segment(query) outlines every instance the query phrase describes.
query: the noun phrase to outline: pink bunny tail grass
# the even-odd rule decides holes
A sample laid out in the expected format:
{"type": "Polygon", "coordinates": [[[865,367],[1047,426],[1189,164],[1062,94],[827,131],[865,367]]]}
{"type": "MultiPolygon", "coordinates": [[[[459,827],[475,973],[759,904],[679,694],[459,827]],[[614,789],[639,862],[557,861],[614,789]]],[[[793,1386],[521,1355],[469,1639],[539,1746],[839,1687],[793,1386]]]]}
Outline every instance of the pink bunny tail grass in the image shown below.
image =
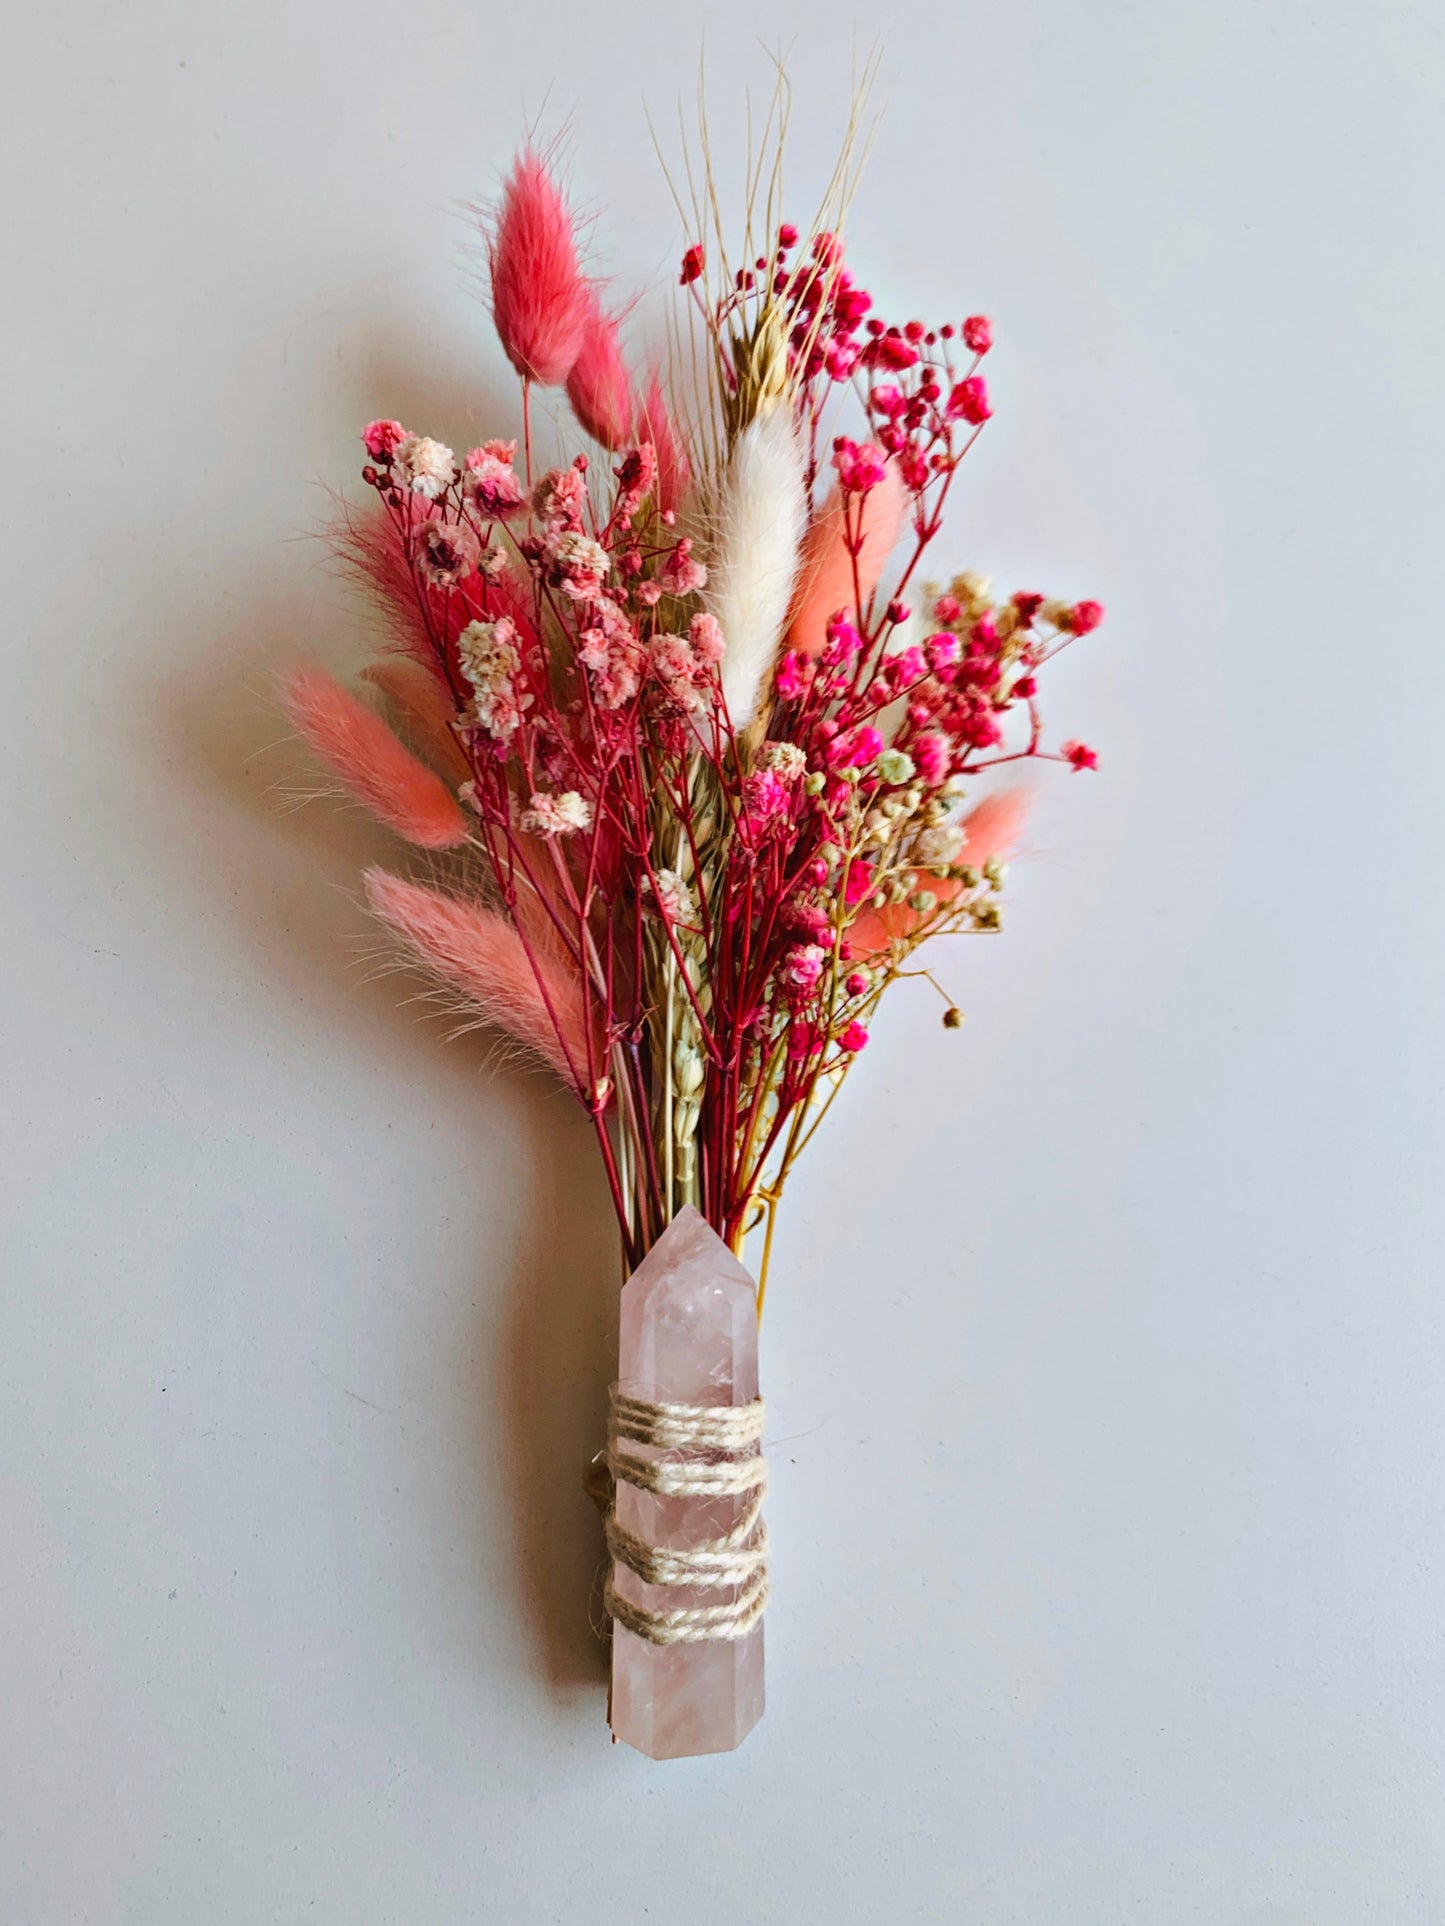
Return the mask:
{"type": "Polygon", "coordinates": [[[462,843],[468,836],[468,823],[457,800],[435,773],[411,755],[380,717],[321,669],[305,665],[283,675],[280,691],[292,720],[317,756],[340,777],[352,794],[395,833],[426,849],[442,849],[462,843]]]}
{"type": "MultiPolygon", "coordinates": [[[[828,625],[841,610],[854,610],[855,598],[854,564],[846,546],[843,498],[836,489],[817,513],[804,539],[797,587],[784,647],[811,657],[820,654],[825,645],[828,625]]],[[[863,497],[862,542],[857,564],[857,589],[865,605],[875,589],[903,526],[909,500],[894,463],[888,463],[884,480],[863,497]]]]}
{"type": "Polygon", "coordinates": [[[372,908],[429,969],[475,1004],[487,1022],[503,1030],[542,1059],[573,1089],[579,1091],[587,1070],[586,1020],[580,983],[563,961],[537,953],[534,961],[513,925],[502,915],[373,867],[364,873],[365,888],[372,908]]]}
{"type": "Polygon", "coordinates": [[[577,357],[566,380],[567,395],[578,421],[591,437],[612,452],[629,442],[633,413],[632,385],[622,354],[618,324],[593,301],[586,321],[577,357]]]}
{"type": "Polygon", "coordinates": [[[435,674],[413,661],[395,655],[370,664],[361,671],[364,679],[378,689],[405,719],[414,741],[452,784],[459,785],[471,776],[471,768],[450,725],[456,710],[450,696],[435,674]]]}
{"type": "MultiPolygon", "coordinates": [[[[363,516],[349,503],[341,502],[329,530],[330,545],[346,571],[378,600],[395,647],[426,670],[448,701],[451,697],[435,637],[450,646],[473,616],[508,614],[527,637],[532,634],[532,604],[524,587],[506,576],[488,586],[485,606],[473,592],[477,577],[457,592],[421,582],[401,536],[383,511],[363,516]]],[[[435,515],[435,505],[412,498],[412,516],[435,515]]]]}
{"type": "MultiPolygon", "coordinates": [[[[328,533],[332,548],[346,570],[381,603],[396,644],[440,680],[434,645],[419,598],[421,591],[410,560],[389,518],[384,513],[360,514],[352,504],[342,502],[328,533]]],[[[438,613],[445,613],[445,593],[428,590],[438,604],[438,613]]]]}
{"type": "MultiPolygon", "coordinates": [[[[978,869],[991,860],[1004,860],[1016,846],[1029,810],[1029,791],[1022,785],[1004,789],[982,800],[962,819],[967,835],[960,860],[978,869]]],[[[848,928],[848,940],[853,955],[862,961],[887,949],[893,941],[910,937],[922,920],[921,913],[901,904],[863,911],[848,928]]],[[[955,880],[929,878],[926,885],[940,903],[947,903],[957,895],[962,884],[955,880]]]]}
{"type": "Polygon", "coordinates": [[[543,159],[530,147],[517,156],[491,224],[489,248],[493,318],[505,352],[519,374],[549,387],[565,382],[581,348],[592,299],[591,289],[579,269],[574,220],[543,159]]]}
{"type": "Polygon", "coordinates": [[[639,412],[636,430],[637,438],[653,444],[657,462],[657,497],[659,506],[665,511],[676,511],[687,492],[691,478],[691,468],[685,444],[669,412],[660,376],[654,371],[639,412]]]}
{"type": "Polygon", "coordinates": [[[533,954],[541,955],[562,967],[558,930],[572,921],[561,883],[553,868],[551,852],[543,839],[517,828],[511,838],[518,860],[512,871],[513,898],[508,909],[533,954]]]}

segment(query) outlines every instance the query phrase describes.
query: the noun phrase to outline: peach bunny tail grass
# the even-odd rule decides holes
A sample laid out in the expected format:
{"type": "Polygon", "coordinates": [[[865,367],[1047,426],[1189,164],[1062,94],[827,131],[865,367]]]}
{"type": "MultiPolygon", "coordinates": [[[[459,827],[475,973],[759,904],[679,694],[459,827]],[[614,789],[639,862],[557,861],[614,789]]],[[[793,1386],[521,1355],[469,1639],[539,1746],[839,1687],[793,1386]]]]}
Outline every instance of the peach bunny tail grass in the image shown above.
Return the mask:
{"type": "Polygon", "coordinates": [[[883,481],[862,498],[862,543],[857,562],[857,591],[855,595],[854,564],[845,542],[843,498],[836,488],[818,512],[804,538],[796,590],[786,638],[786,647],[806,656],[818,656],[825,646],[828,625],[839,612],[861,603],[862,615],[903,528],[908,500],[895,463],[888,463],[883,481]]]}
{"type": "Polygon", "coordinates": [[[434,673],[415,661],[394,655],[369,664],[362,671],[363,678],[380,691],[405,719],[413,740],[449,780],[459,785],[471,777],[471,768],[450,725],[456,710],[452,699],[434,673]]]}
{"type": "Polygon", "coordinates": [[[519,375],[548,387],[564,383],[580,351],[594,296],[579,267],[574,220],[541,155],[529,147],[517,157],[490,225],[488,238],[493,318],[505,352],[519,375]]]}
{"type": "Polygon", "coordinates": [[[281,695],[290,717],[315,754],[341,779],[353,796],[397,834],[422,848],[441,849],[463,844],[469,834],[468,821],[456,799],[439,777],[410,753],[381,718],[323,670],[309,665],[292,669],[281,678],[281,695]]]}
{"type": "MultiPolygon", "coordinates": [[[[1026,785],[1019,784],[999,791],[979,802],[961,821],[966,837],[960,859],[979,870],[991,860],[1003,861],[1015,850],[1028,814],[1031,793],[1026,785]]],[[[866,909],[854,919],[849,937],[854,955],[863,961],[888,949],[894,941],[911,939],[923,920],[922,914],[905,904],[892,904],[879,909],[866,909]]],[[[939,878],[928,885],[939,902],[947,903],[958,895],[960,883],[939,878]]]]}
{"type": "Polygon", "coordinates": [[[461,991],[486,1019],[544,1060],[569,1087],[580,1092],[587,1073],[586,1019],[580,983],[563,961],[528,949],[508,919],[467,900],[445,894],[373,867],[364,874],[367,897],[375,913],[403,940],[414,956],[450,987],[461,991]]]}
{"type": "Polygon", "coordinates": [[[1030,805],[1030,792],[1027,786],[1017,783],[983,799],[963,818],[966,840],[963,852],[964,860],[973,867],[981,867],[990,860],[1004,860],[1016,849],[1026,821],[1030,805]]]}

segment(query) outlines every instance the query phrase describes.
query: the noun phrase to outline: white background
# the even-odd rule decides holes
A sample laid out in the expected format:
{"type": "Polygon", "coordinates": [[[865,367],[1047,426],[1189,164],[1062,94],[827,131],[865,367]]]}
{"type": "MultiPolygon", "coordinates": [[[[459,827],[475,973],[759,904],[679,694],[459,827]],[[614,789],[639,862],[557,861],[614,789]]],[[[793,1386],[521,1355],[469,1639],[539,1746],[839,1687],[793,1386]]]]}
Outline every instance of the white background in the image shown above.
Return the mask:
{"type": "Polygon", "coordinates": [[[1033,0],[886,9],[889,109],[850,232],[858,270],[893,315],[993,313],[995,419],[971,463],[947,549],[1005,583],[1107,601],[1111,619],[1052,678],[1052,723],[1099,745],[1098,776],[1048,772],[1001,938],[941,960],[970,1023],[948,1036],[925,984],[901,991],[786,1209],[763,1344],[775,1463],[768,1717],[737,1756],[660,1767],[609,1743],[586,1602],[599,1544],[577,1477],[598,1433],[616,1290],[608,1214],[586,1127],[559,1094],[441,1039],[358,965],[357,869],[389,848],[355,813],[277,808],[296,766],[268,693],[271,666],[308,650],[349,669],[366,639],[310,533],[359,465],[358,424],[391,413],[460,447],[515,420],[514,390],[472,290],[457,200],[489,191],[528,120],[569,131],[568,168],[642,343],[657,342],[683,242],[644,124],[691,94],[704,15],[717,152],[738,158],[744,88],[768,89],[764,36],[790,45],[799,212],[830,163],[845,112],[853,21],[833,8],[279,0],[243,7],[85,2],[12,15],[4,71],[5,1269],[0,1356],[0,1918],[6,1926],[917,1921],[963,1926],[1436,1926],[1445,1915],[1441,1238],[1441,452],[1445,415],[1445,24],[1435,0],[1033,0]]]}

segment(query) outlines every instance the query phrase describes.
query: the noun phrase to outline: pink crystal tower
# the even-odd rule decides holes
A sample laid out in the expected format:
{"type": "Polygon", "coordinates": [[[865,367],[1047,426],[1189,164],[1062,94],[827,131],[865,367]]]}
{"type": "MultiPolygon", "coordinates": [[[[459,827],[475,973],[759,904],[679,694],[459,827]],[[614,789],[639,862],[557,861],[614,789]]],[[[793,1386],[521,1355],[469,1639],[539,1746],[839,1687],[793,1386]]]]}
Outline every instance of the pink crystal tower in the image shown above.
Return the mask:
{"type": "MultiPolygon", "coordinates": [[[[752,1403],[758,1393],[758,1329],[754,1281],[697,1210],[684,1207],[621,1291],[619,1381],[622,1392],[651,1401],[720,1407],[752,1403]]],[[[760,1717],[764,1706],[763,1627],[760,1622],[742,1638],[656,1645],[614,1624],[610,1721],[616,1737],[656,1760],[735,1750],[760,1717]]],[[[615,1500],[618,1523],[654,1544],[683,1549],[723,1535],[738,1522],[745,1497],[672,1497],[653,1494],[619,1481],[615,1500]]],[[[618,1563],[614,1581],[621,1596],[652,1608],[720,1604],[735,1598],[735,1590],[654,1587],[618,1563]]]]}

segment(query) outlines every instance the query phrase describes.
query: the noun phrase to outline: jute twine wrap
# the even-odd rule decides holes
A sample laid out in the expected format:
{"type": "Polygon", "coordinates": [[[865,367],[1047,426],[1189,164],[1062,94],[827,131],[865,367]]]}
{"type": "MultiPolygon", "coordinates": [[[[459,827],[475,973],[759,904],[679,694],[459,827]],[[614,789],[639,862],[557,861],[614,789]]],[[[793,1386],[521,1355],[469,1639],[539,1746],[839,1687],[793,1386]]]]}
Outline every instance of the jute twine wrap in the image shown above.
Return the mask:
{"type": "Polygon", "coordinates": [[[614,1385],[610,1400],[608,1448],[595,1462],[591,1488],[606,1510],[606,1540],[614,1565],[604,1591],[604,1607],[612,1620],[650,1643],[662,1645],[743,1638],[760,1622],[768,1600],[767,1533],[761,1514],[768,1472],[759,1448],[764,1426],[763,1399],[742,1406],[712,1407],[652,1402],[627,1395],[614,1385]],[[665,1497],[743,1499],[736,1522],[725,1535],[685,1548],[656,1545],[630,1531],[616,1518],[615,1497],[618,1482],[665,1497]],[[733,1598],[716,1604],[653,1608],[619,1595],[614,1582],[616,1564],[625,1566],[646,1584],[670,1589],[733,1590],[733,1598]],[[665,1455],[648,1456],[627,1447],[642,1446],[665,1455]]]}

